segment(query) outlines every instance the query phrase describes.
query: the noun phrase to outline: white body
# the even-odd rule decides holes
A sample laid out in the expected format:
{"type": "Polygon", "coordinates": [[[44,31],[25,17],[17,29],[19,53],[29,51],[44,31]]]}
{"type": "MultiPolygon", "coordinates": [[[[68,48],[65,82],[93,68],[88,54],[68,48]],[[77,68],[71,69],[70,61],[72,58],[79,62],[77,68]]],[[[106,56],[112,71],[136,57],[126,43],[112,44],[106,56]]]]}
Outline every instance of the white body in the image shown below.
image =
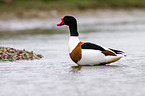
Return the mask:
{"type": "MultiPolygon", "coordinates": [[[[106,56],[99,50],[86,49],[82,49],[82,56],[81,60],[76,63],[79,65],[95,65],[105,63],[110,63],[118,60],[124,55],[119,55],[115,54],[118,56],[106,56]]],[[[71,36],[69,42],[69,53],[71,53],[73,51],[80,41],[77,36],[71,36]]],[[[112,51],[107,48],[102,47],[106,50],[108,50],[112,52],[112,51]]]]}
{"type": "Polygon", "coordinates": [[[78,64],[81,65],[92,65],[104,63],[106,62],[105,57],[106,56],[102,54],[101,51],[88,49],[82,49],[82,57],[80,61],[78,61],[78,64]]]}
{"type": "Polygon", "coordinates": [[[82,56],[81,60],[76,64],[81,65],[94,65],[101,64],[110,63],[118,60],[123,56],[106,56],[102,53],[100,52],[102,51],[94,50],[90,50],[86,49],[88,50],[84,49],[82,51],[82,56]]]}

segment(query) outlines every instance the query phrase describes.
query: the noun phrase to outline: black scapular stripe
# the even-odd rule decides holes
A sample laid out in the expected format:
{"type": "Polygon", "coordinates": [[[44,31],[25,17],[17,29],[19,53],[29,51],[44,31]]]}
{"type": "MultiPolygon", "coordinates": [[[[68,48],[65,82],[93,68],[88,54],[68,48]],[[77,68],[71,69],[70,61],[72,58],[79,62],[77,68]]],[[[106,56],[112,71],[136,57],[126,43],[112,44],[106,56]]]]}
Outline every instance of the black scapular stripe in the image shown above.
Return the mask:
{"type": "Polygon", "coordinates": [[[105,51],[105,49],[98,45],[91,43],[83,43],[85,44],[81,45],[81,48],[84,49],[91,49],[96,50],[105,51]]]}

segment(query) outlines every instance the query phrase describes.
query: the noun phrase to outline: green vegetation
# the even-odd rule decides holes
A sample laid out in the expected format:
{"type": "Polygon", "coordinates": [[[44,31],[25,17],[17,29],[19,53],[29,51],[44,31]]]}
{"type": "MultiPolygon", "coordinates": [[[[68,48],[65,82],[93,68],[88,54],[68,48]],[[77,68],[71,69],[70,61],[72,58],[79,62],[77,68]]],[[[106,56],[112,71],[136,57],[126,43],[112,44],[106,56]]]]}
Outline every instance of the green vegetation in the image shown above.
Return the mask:
{"type": "MultiPolygon", "coordinates": [[[[43,13],[49,12],[49,10],[57,10],[57,12],[69,11],[76,10],[94,9],[101,8],[105,9],[106,8],[113,8],[111,9],[120,8],[145,8],[145,0],[0,0],[0,14],[1,12],[0,18],[21,17],[19,18],[27,17],[25,18],[38,17],[40,12],[43,13]]],[[[49,15],[48,13],[47,15],[49,15]]]]}
{"type": "Polygon", "coordinates": [[[121,8],[119,7],[128,8],[133,7],[144,8],[145,6],[145,0],[0,0],[0,11],[9,10],[16,10],[27,9],[25,10],[29,9],[42,10],[49,10],[54,9],[58,10],[63,9],[79,9],[96,8],[112,7],[111,8],[117,7],[121,8]]]}

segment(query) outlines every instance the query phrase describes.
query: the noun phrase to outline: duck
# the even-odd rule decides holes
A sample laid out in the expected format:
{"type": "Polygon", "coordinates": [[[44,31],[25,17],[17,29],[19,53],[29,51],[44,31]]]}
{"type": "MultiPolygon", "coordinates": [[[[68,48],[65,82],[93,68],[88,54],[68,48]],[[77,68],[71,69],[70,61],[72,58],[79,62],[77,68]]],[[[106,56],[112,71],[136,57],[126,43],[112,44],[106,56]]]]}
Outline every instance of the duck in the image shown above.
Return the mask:
{"type": "Polygon", "coordinates": [[[71,16],[64,16],[61,20],[61,21],[57,26],[67,25],[69,27],[70,33],[69,43],[68,46],[70,58],[71,58],[73,62],[74,62],[78,65],[82,66],[86,66],[103,65],[109,64],[116,61],[117,61],[123,57],[124,56],[125,56],[123,51],[113,49],[104,47],[96,43],[87,42],[83,42],[79,40],[79,35],[77,27],[77,19],[75,17],[71,16]]]}

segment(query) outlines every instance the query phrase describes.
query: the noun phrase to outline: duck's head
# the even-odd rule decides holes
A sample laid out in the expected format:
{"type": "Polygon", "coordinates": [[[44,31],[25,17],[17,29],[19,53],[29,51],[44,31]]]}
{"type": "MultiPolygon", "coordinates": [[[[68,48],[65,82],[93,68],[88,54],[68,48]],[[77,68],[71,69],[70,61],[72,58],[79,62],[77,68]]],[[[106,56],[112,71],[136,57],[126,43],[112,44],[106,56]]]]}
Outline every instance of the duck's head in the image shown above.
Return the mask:
{"type": "Polygon", "coordinates": [[[65,16],[61,19],[61,23],[57,24],[57,26],[68,25],[70,30],[70,35],[73,36],[78,36],[79,35],[77,29],[77,20],[72,16],[65,16]]]}
{"type": "Polygon", "coordinates": [[[68,26],[76,24],[74,25],[78,24],[77,23],[76,19],[72,16],[65,16],[61,19],[61,23],[57,24],[57,26],[68,25],[68,26]]]}

